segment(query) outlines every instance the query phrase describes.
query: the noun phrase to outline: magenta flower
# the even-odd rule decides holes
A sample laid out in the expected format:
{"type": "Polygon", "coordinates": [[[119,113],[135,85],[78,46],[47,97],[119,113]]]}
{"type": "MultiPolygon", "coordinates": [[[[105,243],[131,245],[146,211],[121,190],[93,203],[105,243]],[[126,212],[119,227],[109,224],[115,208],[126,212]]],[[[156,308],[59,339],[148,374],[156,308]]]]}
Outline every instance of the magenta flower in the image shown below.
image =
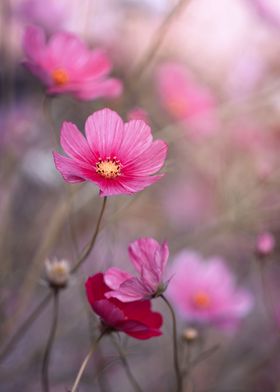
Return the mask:
{"type": "Polygon", "coordinates": [[[112,67],[110,60],[104,52],[98,49],[93,51],[89,50],[79,38],[72,34],[64,32],[60,32],[53,35],[47,44],[43,30],[37,27],[31,26],[26,29],[23,41],[23,47],[27,59],[24,63],[30,71],[42,81],[46,85],[48,94],[70,94],[78,99],[85,100],[89,100],[101,97],[115,97],[120,95],[122,90],[122,86],[119,80],[107,77],[112,67]]]}
{"type": "Polygon", "coordinates": [[[263,257],[269,256],[274,250],[275,248],[275,239],[272,233],[268,232],[263,232],[258,236],[256,246],[256,252],[258,256],[263,257]]]}
{"type": "Polygon", "coordinates": [[[110,268],[104,275],[104,279],[107,286],[113,290],[106,293],[106,298],[116,298],[123,302],[129,302],[139,300],[151,299],[162,294],[165,290],[168,283],[163,281],[163,274],[169,255],[169,251],[167,243],[160,244],[152,238],[140,238],[129,245],[129,255],[134,266],[140,275],[139,277],[134,277],[128,273],[117,268],[110,268]]]}
{"type": "Polygon", "coordinates": [[[210,134],[214,131],[217,126],[217,119],[215,113],[216,103],[213,94],[206,88],[196,82],[183,64],[170,62],[162,65],[158,70],[156,78],[157,89],[162,105],[173,118],[181,122],[183,126],[185,125],[188,132],[192,130],[191,136],[202,136],[210,134]]]}
{"type": "Polygon", "coordinates": [[[56,167],[66,182],[75,183],[91,181],[98,185],[102,196],[122,194],[132,194],[143,189],[159,180],[164,174],[153,175],[163,166],[166,157],[167,149],[166,143],[160,140],[153,142],[150,127],[140,120],[131,121],[125,124],[116,112],[106,109],[93,113],[87,120],[85,126],[86,139],[73,123],[64,122],[61,131],[61,146],[69,157],[65,157],[55,152],[54,157],[56,167]]]}
{"type": "Polygon", "coordinates": [[[221,329],[233,329],[237,327],[240,319],[247,315],[251,309],[253,302],[251,294],[245,290],[236,288],[234,276],[228,269],[225,263],[219,258],[211,258],[204,261],[198,253],[187,251],[182,251],[175,258],[171,271],[173,275],[168,287],[167,295],[183,319],[188,321],[214,325],[221,329]]]}

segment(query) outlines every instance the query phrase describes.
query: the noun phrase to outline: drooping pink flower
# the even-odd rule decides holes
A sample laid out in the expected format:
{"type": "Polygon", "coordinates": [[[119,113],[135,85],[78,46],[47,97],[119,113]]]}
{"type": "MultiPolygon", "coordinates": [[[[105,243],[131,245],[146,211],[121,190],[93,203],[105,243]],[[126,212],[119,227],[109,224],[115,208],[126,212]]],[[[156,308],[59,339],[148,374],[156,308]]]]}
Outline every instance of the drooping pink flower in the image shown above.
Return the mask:
{"type": "Polygon", "coordinates": [[[117,113],[108,109],[103,109],[92,114],[87,120],[85,126],[86,139],[73,123],[64,122],[61,131],[61,146],[69,157],[65,157],[55,152],[54,157],[56,167],[66,182],[75,183],[91,181],[98,185],[102,196],[122,194],[132,194],[143,189],[159,180],[164,174],[153,175],[163,166],[166,157],[167,149],[166,143],[160,140],[153,141],[150,127],[140,120],[135,120],[124,124],[122,120],[117,113]]]}
{"type": "Polygon", "coordinates": [[[48,94],[69,94],[78,99],[85,100],[95,99],[99,97],[115,97],[120,95],[122,91],[122,85],[119,80],[112,78],[108,78],[112,65],[107,55],[101,49],[89,50],[81,40],[76,36],[72,34],[64,32],[60,32],[53,35],[47,44],[45,35],[42,29],[30,25],[26,30],[24,35],[23,44],[24,51],[27,59],[24,63],[29,70],[42,81],[47,88],[48,94]]]}
{"type": "Polygon", "coordinates": [[[134,277],[128,273],[117,268],[113,267],[106,271],[104,275],[105,284],[113,290],[106,293],[106,298],[116,298],[124,302],[129,302],[137,300],[150,299],[163,293],[167,286],[167,282],[163,282],[163,274],[169,255],[169,251],[167,243],[160,244],[152,238],[140,238],[129,245],[129,254],[132,262],[137,271],[141,275],[138,277],[134,277]]]}
{"type": "Polygon", "coordinates": [[[274,250],[275,246],[275,239],[272,233],[268,232],[263,232],[258,236],[256,244],[256,252],[258,256],[263,257],[269,256],[274,250]]]}
{"type": "Polygon", "coordinates": [[[88,300],[94,312],[99,315],[105,327],[112,329],[112,330],[124,332],[128,335],[138,339],[148,339],[162,334],[160,329],[162,325],[163,321],[161,314],[157,312],[152,312],[151,307],[151,301],[138,301],[131,303],[124,303],[114,298],[106,299],[106,293],[110,290],[104,281],[104,277],[102,273],[98,273],[87,279],[85,286],[88,300]]]}
{"type": "Polygon", "coordinates": [[[248,314],[252,307],[253,302],[251,294],[246,290],[240,289],[236,287],[234,276],[229,270],[223,260],[217,257],[205,260],[197,253],[184,250],[177,255],[171,268],[172,278],[169,284],[166,295],[168,296],[182,318],[187,321],[213,325],[221,329],[233,329],[237,327],[241,319],[248,314]]]}
{"type": "Polygon", "coordinates": [[[215,113],[216,103],[214,97],[207,88],[202,86],[195,82],[192,76],[183,64],[170,62],[161,65],[156,75],[156,85],[162,105],[173,118],[185,124],[190,136],[200,136],[212,134],[217,126],[217,119],[215,113]]]}

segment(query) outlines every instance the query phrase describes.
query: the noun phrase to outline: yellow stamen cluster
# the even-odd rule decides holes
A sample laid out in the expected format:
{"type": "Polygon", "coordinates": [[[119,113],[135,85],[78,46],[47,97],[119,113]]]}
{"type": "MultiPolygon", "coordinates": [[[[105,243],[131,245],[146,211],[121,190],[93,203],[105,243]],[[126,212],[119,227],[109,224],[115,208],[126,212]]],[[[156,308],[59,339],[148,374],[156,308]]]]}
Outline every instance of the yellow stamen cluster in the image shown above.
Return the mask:
{"type": "Polygon", "coordinates": [[[114,156],[112,160],[110,157],[108,157],[104,160],[103,161],[100,157],[99,160],[96,164],[96,172],[102,176],[108,179],[111,179],[116,177],[120,175],[121,170],[121,166],[120,161],[115,158],[114,156]]]}
{"type": "Polygon", "coordinates": [[[200,309],[205,309],[209,308],[211,300],[210,302],[210,300],[209,295],[202,291],[197,293],[193,296],[193,302],[196,307],[200,309]]]}
{"type": "Polygon", "coordinates": [[[62,86],[66,84],[69,80],[68,74],[64,69],[60,68],[56,69],[52,72],[52,77],[54,84],[58,86],[62,86]]]}

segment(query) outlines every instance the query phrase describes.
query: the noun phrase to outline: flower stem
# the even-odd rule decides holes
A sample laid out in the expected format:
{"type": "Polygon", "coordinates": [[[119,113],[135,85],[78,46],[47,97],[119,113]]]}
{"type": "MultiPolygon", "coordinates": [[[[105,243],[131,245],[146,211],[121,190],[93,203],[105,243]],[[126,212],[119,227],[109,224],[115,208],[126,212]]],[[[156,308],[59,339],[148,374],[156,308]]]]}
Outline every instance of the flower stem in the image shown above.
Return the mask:
{"type": "Polygon", "coordinates": [[[176,373],[177,387],[176,392],[181,392],[182,390],[182,378],[179,365],[178,354],[177,333],[177,326],[175,314],[173,308],[170,303],[164,295],[163,294],[160,296],[166,304],[169,309],[172,318],[173,328],[173,356],[175,372],[176,373]]]}
{"type": "Polygon", "coordinates": [[[55,289],[53,289],[53,296],[54,302],[53,313],[53,317],[52,324],[49,336],[45,350],[43,359],[42,370],[42,380],[41,378],[42,384],[42,388],[43,392],[49,392],[49,367],[51,351],[53,346],[54,341],[57,328],[58,321],[59,305],[59,290],[55,289]]]}
{"type": "Polygon", "coordinates": [[[134,377],[129,366],[127,359],[123,350],[122,349],[122,348],[116,341],[113,337],[111,337],[112,341],[116,348],[118,352],[124,368],[128,378],[131,384],[136,392],[142,392],[142,390],[138,383],[134,377]]]}
{"type": "Polygon", "coordinates": [[[48,293],[38,305],[14,335],[4,347],[0,353],[0,361],[1,361],[7,357],[16,344],[21,338],[28,330],[33,323],[37,319],[48,304],[52,298],[51,293],[48,293]]]}
{"type": "Polygon", "coordinates": [[[96,350],[99,342],[106,332],[107,331],[102,331],[98,338],[97,339],[94,343],[84,360],[80,368],[75,380],[73,387],[71,388],[71,392],[76,392],[80,381],[86,367],[91,357],[96,350]]]}
{"type": "Polygon", "coordinates": [[[106,195],[103,199],[103,201],[99,216],[93,236],[90,242],[85,248],[76,264],[72,269],[71,272],[72,274],[76,272],[87,258],[91,252],[92,249],[96,241],[100,228],[101,223],[104,213],[106,205],[107,199],[106,195]]]}

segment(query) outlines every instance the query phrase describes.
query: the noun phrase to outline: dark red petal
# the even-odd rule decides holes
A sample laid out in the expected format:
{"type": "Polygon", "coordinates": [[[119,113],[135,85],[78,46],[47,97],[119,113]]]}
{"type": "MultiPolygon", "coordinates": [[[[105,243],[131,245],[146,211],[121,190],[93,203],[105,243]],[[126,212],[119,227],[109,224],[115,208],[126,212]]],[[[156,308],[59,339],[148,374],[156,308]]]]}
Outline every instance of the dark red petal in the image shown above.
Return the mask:
{"type": "Polygon", "coordinates": [[[110,290],[105,284],[104,281],[103,273],[98,273],[88,278],[85,284],[86,291],[89,303],[93,306],[94,302],[98,300],[105,299],[105,293],[110,290]]]}
{"type": "Polygon", "coordinates": [[[139,339],[148,339],[157,336],[159,336],[163,333],[157,328],[151,328],[143,323],[142,323],[138,321],[131,320],[127,320],[119,323],[115,326],[118,330],[122,331],[132,337],[139,339]]]}

